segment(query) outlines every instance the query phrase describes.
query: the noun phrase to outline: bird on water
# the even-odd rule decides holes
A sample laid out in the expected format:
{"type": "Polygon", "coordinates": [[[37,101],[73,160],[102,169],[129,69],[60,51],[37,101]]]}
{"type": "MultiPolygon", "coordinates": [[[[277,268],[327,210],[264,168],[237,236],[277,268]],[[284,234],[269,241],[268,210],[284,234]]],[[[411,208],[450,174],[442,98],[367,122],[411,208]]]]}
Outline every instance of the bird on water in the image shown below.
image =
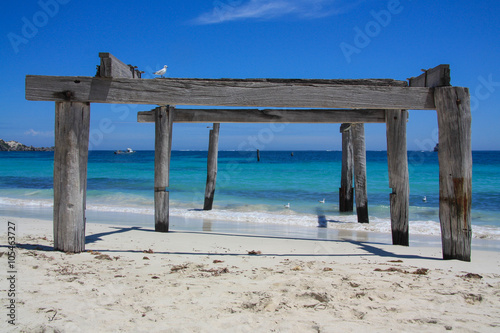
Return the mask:
{"type": "Polygon", "coordinates": [[[163,76],[166,72],[168,67],[167,65],[163,65],[165,66],[161,69],[153,73],[156,75],[160,75],[163,79],[164,76],[163,76]]]}
{"type": "Polygon", "coordinates": [[[325,201],[325,198],[322,199],[324,200],[320,200],[319,203],[323,203],[324,205],[325,201]]]}
{"type": "Polygon", "coordinates": [[[290,203],[286,203],[288,204],[284,205],[285,208],[290,208],[290,203]]]}

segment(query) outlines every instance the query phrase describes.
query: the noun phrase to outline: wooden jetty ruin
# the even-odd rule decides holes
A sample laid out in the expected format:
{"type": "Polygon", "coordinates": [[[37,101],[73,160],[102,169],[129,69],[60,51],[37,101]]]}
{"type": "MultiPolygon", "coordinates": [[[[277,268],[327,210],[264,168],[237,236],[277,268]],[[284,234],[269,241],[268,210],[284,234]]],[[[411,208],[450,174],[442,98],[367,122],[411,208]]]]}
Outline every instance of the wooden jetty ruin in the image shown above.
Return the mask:
{"type": "Polygon", "coordinates": [[[211,209],[214,197],[217,161],[217,144],[220,123],[341,123],[343,154],[341,185],[339,195],[340,211],[351,211],[353,204],[353,180],[359,222],[368,222],[368,207],[366,191],[366,154],[364,136],[364,123],[386,123],[389,179],[392,238],[395,245],[409,245],[409,184],[406,137],[407,110],[437,110],[439,137],[439,176],[440,196],[439,213],[442,235],[443,258],[470,261],[471,251],[471,183],[472,173],[470,96],[468,88],[451,86],[449,65],[440,65],[406,81],[387,79],[329,80],[277,79],[205,79],[171,78],[143,79],[135,66],[127,65],[108,53],[100,53],[101,62],[95,77],[68,76],[26,76],[26,99],[37,101],[52,101],[56,102],[54,173],[54,246],[57,251],[80,252],[85,250],[85,216],[90,107],[90,103],[158,104],[154,111],[138,112],[138,122],[155,122],[155,230],[161,232],[169,231],[169,170],[173,122],[214,123],[210,136],[207,183],[204,209],[211,209]],[[212,106],[217,108],[209,109],[177,109],[174,105],[212,106]],[[229,109],[220,107],[251,107],[248,109],[229,109]]]}

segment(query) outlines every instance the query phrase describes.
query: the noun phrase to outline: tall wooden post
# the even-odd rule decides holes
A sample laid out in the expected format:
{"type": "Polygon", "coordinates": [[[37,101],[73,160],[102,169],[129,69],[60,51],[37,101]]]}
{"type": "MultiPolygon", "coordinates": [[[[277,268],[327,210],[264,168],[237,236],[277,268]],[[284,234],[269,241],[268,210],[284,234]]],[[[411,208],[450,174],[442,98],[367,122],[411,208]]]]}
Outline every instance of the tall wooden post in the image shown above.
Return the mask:
{"type": "Polygon", "coordinates": [[[54,248],[61,251],[77,253],[85,251],[85,216],[88,154],[90,118],[90,104],[77,102],[56,102],[55,123],[54,181],[54,248]]]}
{"type": "Polygon", "coordinates": [[[169,228],[169,193],[167,189],[169,185],[169,174],[171,151],[173,118],[175,107],[171,106],[162,106],[155,109],[155,174],[154,181],[155,223],[155,231],[160,232],[168,232],[169,228]]]}
{"type": "Polygon", "coordinates": [[[468,88],[456,87],[436,87],[435,92],[435,101],[438,118],[439,134],[439,164],[440,206],[439,213],[441,226],[443,255],[443,259],[457,259],[465,261],[471,261],[471,238],[472,234],[470,213],[471,209],[472,183],[471,121],[470,96],[468,88]]]}
{"type": "Polygon", "coordinates": [[[365,142],[364,123],[356,123],[352,125],[353,146],[354,162],[354,172],[355,194],[356,207],[358,220],[359,223],[369,223],[367,195],[366,172],[366,149],[365,142]]]}
{"type": "Polygon", "coordinates": [[[398,245],[409,246],[409,180],[407,150],[407,144],[406,131],[408,115],[408,110],[386,110],[387,155],[388,160],[389,182],[389,186],[392,190],[390,197],[390,207],[392,236],[393,244],[398,245]]]}
{"type": "Polygon", "coordinates": [[[211,210],[213,206],[214,195],[215,191],[216,181],[218,162],[218,145],[220,125],[219,123],[214,123],[213,128],[210,132],[209,141],[208,155],[207,162],[207,178],[205,194],[204,206],[204,210],[211,210]]]}
{"type": "Polygon", "coordinates": [[[342,158],[341,181],[341,186],[339,190],[339,212],[346,212],[353,211],[353,162],[354,164],[353,155],[353,148],[352,133],[351,128],[352,124],[348,123],[343,123],[340,128],[340,132],[342,133],[342,158]]]}

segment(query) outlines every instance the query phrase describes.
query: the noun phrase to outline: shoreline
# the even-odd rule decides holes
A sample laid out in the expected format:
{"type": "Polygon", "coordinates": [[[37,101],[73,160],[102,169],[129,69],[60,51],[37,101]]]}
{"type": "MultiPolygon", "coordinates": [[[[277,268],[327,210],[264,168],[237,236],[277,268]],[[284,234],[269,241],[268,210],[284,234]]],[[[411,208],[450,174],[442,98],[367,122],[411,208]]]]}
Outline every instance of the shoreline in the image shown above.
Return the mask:
{"type": "MultiPolygon", "coordinates": [[[[266,221],[273,217],[271,213],[260,221],[252,212],[239,212],[240,216],[234,218],[234,212],[222,219],[218,216],[225,210],[204,211],[200,209],[185,209],[173,208],[170,212],[170,228],[174,229],[179,225],[182,230],[209,230],[214,225],[217,231],[228,233],[234,232],[276,236],[293,234],[299,237],[316,238],[330,238],[338,236],[368,238],[391,243],[390,220],[376,218],[372,215],[370,224],[362,224],[355,222],[357,215],[338,215],[332,221],[331,216],[314,218],[309,217],[309,224],[296,224],[303,216],[295,213],[288,216],[278,215],[282,218],[289,217],[284,221],[266,221]]],[[[112,211],[103,211],[87,209],[86,213],[87,223],[144,227],[154,227],[154,213],[143,213],[112,211]]],[[[430,221],[410,221],[410,245],[415,244],[435,243],[441,246],[441,235],[439,223],[430,221]]],[[[494,229],[490,227],[473,225],[472,247],[485,250],[500,251],[500,230],[494,229]]],[[[0,217],[13,217],[28,218],[52,221],[52,207],[25,207],[0,205],[0,217]]]]}
{"type": "MultiPolygon", "coordinates": [[[[193,231],[179,221],[170,233],[156,233],[152,227],[87,223],[86,252],[72,255],[52,250],[52,221],[0,216],[2,226],[10,221],[16,225],[18,281],[17,300],[18,308],[17,329],[21,331],[61,331],[86,332],[90,319],[94,328],[102,331],[173,332],[191,331],[196,332],[300,331],[304,332],[335,331],[355,332],[359,331],[386,332],[390,326],[408,332],[445,330],[495,332],[500,326],[500,302],[497,295],[500,285],[500,252],[473,249],[471,262],[441,259],[441,247],[433,243],[414,243],[409,247],[394,246],[373,234],[341,235],[318,238],[296,237],[292,234],[279,236],[253,235],[243,232],[224,232],[213,222],[209,231],[202,221],[186,221],[198,227],[193,231]]],[[[6,295],[6,280],[0,286],[2,297],[6,295]]],[[[9,329],[7,322],[2,320],[0,329],[9,329]]],[[[6,233],[0,235],[1,244],[6,244],[6,233]]]]}

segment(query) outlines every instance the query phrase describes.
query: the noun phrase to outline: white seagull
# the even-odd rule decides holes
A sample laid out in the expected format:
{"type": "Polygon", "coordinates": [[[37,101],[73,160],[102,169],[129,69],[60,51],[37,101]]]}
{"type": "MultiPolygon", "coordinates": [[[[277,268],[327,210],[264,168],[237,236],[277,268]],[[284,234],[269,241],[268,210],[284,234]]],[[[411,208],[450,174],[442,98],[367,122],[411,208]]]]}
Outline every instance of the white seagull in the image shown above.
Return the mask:
{"type": "Polygon", "coordinates": [[[286,203],[288,204],[284,205],[285,208],[290,208],[290,203],[286,203]]]}
{"type": "Polygon", "coordinates": [[[153,73],[156,75],[161,75],[162,78],[163,76],[166,72],[168,67],[167,65],[163,65],[165,66],[161,69],[153,73]]]}
{"type": "Polygon", "coordinates": [[[426,196],[424,196],[422,200],[424,201],[422,202],[426,202],[427,200],[426,196]]]}
{"type": "Polygon", "coordinates": [[[320,200],[319,203],[323,203],[324,205],[325,201],[325,198],[322,199],[324,200],[320,200]]]}

